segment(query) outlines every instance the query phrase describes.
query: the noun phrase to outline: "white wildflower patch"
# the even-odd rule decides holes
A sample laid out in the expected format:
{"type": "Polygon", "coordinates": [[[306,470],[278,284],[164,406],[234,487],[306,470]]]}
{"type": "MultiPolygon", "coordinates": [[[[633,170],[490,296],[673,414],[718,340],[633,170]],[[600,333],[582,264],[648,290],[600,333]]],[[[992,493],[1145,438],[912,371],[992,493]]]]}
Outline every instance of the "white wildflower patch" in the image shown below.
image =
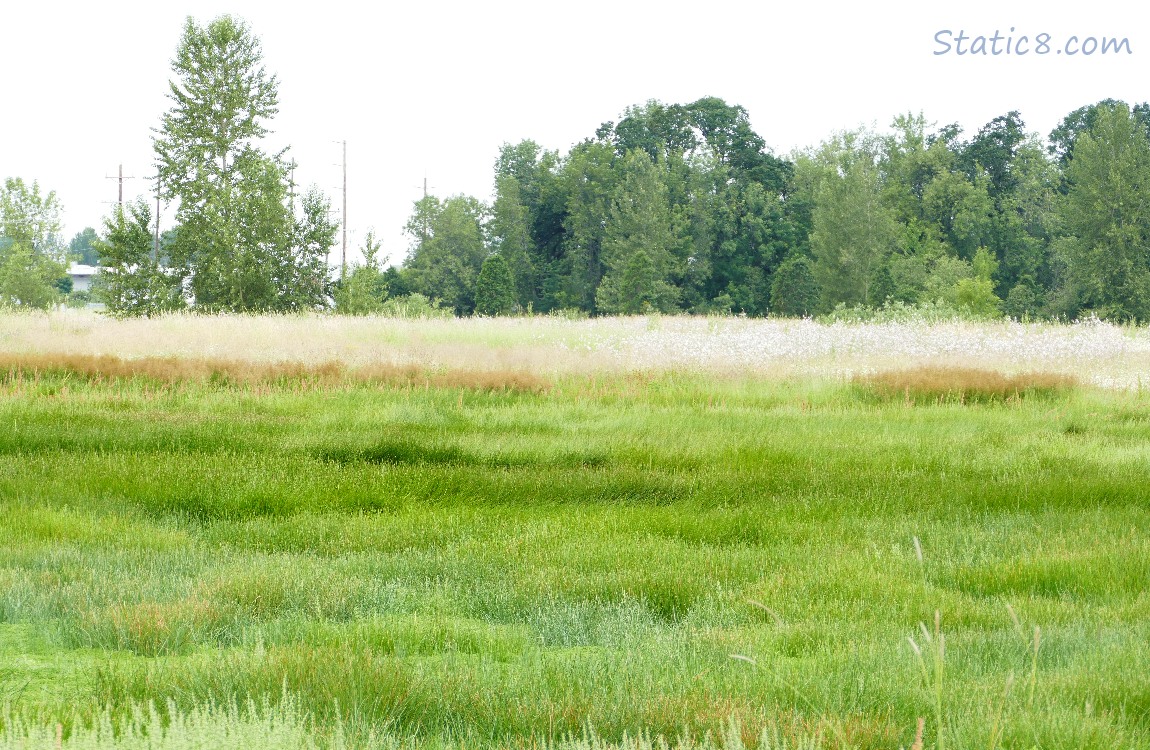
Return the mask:
{"type": "Polygon", "coordinates": [[[352,366],[380,363],[438,368],[519,369],[542,375],[593,372],[682,370],[756,376],[841,378],[924,365],[976,367],[1008,373],[1049,372],[1074,376],[1084,382],[1115,389],[1140,389],[1150,373],[1150,328],[1113,325],[1093,319],[1072,324],[1000,322],[894,322],[872,323],[701,317],[647,317],[572,319],[556,316],[431,320],[319,315],[271,316],[168,316],[152,319],[117,320],[82,311],[62,310],[50,314],[0,314],[0,354],[58,353],[142,357],[204,357],[256,362],[298,362],[308,364],[336,361],[352,366]]]}

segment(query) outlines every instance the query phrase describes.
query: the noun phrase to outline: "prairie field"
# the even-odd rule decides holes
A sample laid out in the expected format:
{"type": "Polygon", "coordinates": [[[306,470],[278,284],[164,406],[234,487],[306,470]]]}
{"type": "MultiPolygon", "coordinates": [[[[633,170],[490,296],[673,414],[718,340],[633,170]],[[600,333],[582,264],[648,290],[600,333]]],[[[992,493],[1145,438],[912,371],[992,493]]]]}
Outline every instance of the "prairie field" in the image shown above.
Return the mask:
{"type": "Polygon", "coordinates": [[[926,323],[846,324],[728,318],[388,320],[323,317],[174,317],[127,321],[65,312],[0,316],[0,748],[697,748],[1150,748],[1150,422],[1150,331],[1106,324],[926,323]]]}

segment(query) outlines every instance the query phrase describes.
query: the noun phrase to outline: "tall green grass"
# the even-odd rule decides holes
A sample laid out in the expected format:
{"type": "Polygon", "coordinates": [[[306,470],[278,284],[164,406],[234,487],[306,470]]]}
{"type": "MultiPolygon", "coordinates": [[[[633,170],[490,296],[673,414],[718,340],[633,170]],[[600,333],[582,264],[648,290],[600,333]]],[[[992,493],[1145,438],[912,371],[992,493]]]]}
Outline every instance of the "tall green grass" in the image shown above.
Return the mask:
{"type": "Polygon", "coordinates": [[[187,716],[222,726],[294,712],[310,741],[370,745],[489,747],[646,747],[685,736],[685,746],[854,747],[910,747],[922,717],[927,747],[1150,747],[1150,613],[1149,402],[1137,395],[1102,394],[1071,386],[1016,399],[878,400],[855,385],[718,381],[680,374],[557,379],[544,391],[422,387],[411,383],[175,381],[137,376],[99,380],[50,373],[0,383],[0,702],[11,706],[0,741],[65,727],[131,720],[133,707],[155,702],[160,723],[187,716]]]}

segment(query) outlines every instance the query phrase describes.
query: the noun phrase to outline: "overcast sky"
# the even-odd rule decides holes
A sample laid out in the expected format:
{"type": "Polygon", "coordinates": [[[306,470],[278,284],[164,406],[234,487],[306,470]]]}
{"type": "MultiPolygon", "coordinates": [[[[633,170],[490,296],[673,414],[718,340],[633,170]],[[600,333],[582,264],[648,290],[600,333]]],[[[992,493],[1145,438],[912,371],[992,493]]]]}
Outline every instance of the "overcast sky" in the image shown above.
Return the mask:
{"type": "Polygon", "coordinates": [[[307,6],[259,0],[148,3],[111,1],[102,3],[0,2],[0,47],[4,55],[0,120],[0,178],[18,176],[58,192],[68,235],[99,223],[116,197],[115,172],[124,164],[127,197],[149,190],[142,177],[153,172],[151,133],[166,108],[170,64],[187,15],[202,23],[226,12],[243,18],[263,43],[266,67],[280,78],[280,113],[272,123],[274,146],[288,145],[300,165],[297,181],[317,184],[340,206],[340,140],[348,141],[348,246],[354,249],[373,226],[393,262],[401,262],[409,245],[401,230],[427,175],[432,194],[491,196],[493,164],[501,144],[529,138],[562,153],[628,106],[652,99],[681,104],[712,95],[747,108],[753,127],[777,154],[816,144],[837,130],[872,124],[884,130],[897,113],[922,111],[932,123],[960,122],[969,135],[996,116],[1018,109],[1030,130],[1046,135],[1068,111],[1109,96],[1136,103],[1150,99],[1150,13],[1134,2],[1009,2],[923,3],[732,2],[719,0],[687,4],[623,0],[537,3],[504,1],[371,4],[332,0],[307,6]],[[1062,54],[1072,35],[1080,40],[1072,49],[1088,49],[1088,37],[1128,39],[1129,54],[1062,54]],[[997,55],[958,55],[954,38],[962,31],[969,37],[1001,35],[997,55]],[[1036,36],[1050,34],[1048,54],[1038,54],[1036,36]],[[950,29],[948,54],[935,36],[950,29]],[[1023,35],[1030,54],[1016,54],[1023,35]]]}

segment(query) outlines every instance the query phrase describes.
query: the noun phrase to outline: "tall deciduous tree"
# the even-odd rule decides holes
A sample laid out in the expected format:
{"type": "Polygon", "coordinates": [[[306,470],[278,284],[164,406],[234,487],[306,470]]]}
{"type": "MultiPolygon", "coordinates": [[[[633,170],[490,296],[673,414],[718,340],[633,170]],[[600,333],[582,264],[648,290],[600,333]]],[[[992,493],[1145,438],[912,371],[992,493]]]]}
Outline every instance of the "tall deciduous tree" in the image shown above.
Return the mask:
{"type": "Polygon", "coordinates": [[[814,262],[813,272],[823,295],[823,307],[828,308],[839,302],[850,304],[882,304],[872,290],[895,244],[898,234],[898,225],[893,212],[882,199],[881,176],[876,164],[878,145],[871,134],[861,131],[846,133],[826,144],[810,158],[803,160],[801,168],[814,172],[814,178],[805,180],[813,186],[814,204],[810,241],[814,262]]]}
{"type": "Polygon", "coordinates": [[[599,311],[607,313],[638,313],[649,307],[662,311],[672,311],[677,303],[678,292],[668,281],[676,247],[684,241],[677,235],[666,187],[659,169],[646,151],[637,149],[628,153],[621,166],[622,178],[614,191],[603,242],[603,257],[606,273],[597,292],[596,300],[599,311]]]}
{"type": "Polygon", "coordinates": [[[487,219],[487,207],[474,198],[460,195],[441,202],[433,195],[415,203],[415,209],[406,226],[406,232],[413,242],[405,263],[405,274],[411,283],[412,290],[432,299],[437,299],[451,306],[458,315],[471,314],[475,305],[475,285],[484,260],[488,253],[484,240],[484,225],[487,219]]]}
{"type": "Polygon", "coordinates": [[[492,216],[489,228],[494,249],[498,252],[513,278],[513,303],[525,309],[536,302],[536,276],[532,258],[535,249],[531,237],[530,215],[520,196],[519,183],[512,175],[497,177],[495,202],[492,207],[492,216]]]}
{"type": "Polygon", "coordinates": [[[54,190],[42,195],[38,183],[26,184],[21,178],[7,178],[0,190],[0,302],[22,307],[47,308],[60,301],[62,282],[70,282],[66,274],[67,250],[61,239],[60,205],[54,190]]]}
{"type": "Polygon", "coordinates": [[[317,195],[300,220],[292,213],[284,154],[266,154],[260,147],[269,121],[278,110],[278,80],[264,69],[260,42],[243,22],[224,15],[201,28],[189,17],[172,65],[176,78],[170,84],[171,105],[154,140],[162,196],[178,203],[176,215],[179,228],[170,253],[178,277],[185,278],[198,308],[217,310],[292,310],[322,305],[329,290],[323,261],[335,237],[318,215],[326,212],[326,201],[317,195]]]}
{"type": "Polygon", "coordinates": [[[1078,136],[1067,171],[1069,190],[1062,207],[1063,223],[1072,236],[1065,244],[1069,274],[1083,295],[1083,302],[1108,317],[1125,320],[1150,320],[1150,141],[1136,115],[1125,105],[1121,103],[1098,110],[1093,127],[1078,136]]]}

